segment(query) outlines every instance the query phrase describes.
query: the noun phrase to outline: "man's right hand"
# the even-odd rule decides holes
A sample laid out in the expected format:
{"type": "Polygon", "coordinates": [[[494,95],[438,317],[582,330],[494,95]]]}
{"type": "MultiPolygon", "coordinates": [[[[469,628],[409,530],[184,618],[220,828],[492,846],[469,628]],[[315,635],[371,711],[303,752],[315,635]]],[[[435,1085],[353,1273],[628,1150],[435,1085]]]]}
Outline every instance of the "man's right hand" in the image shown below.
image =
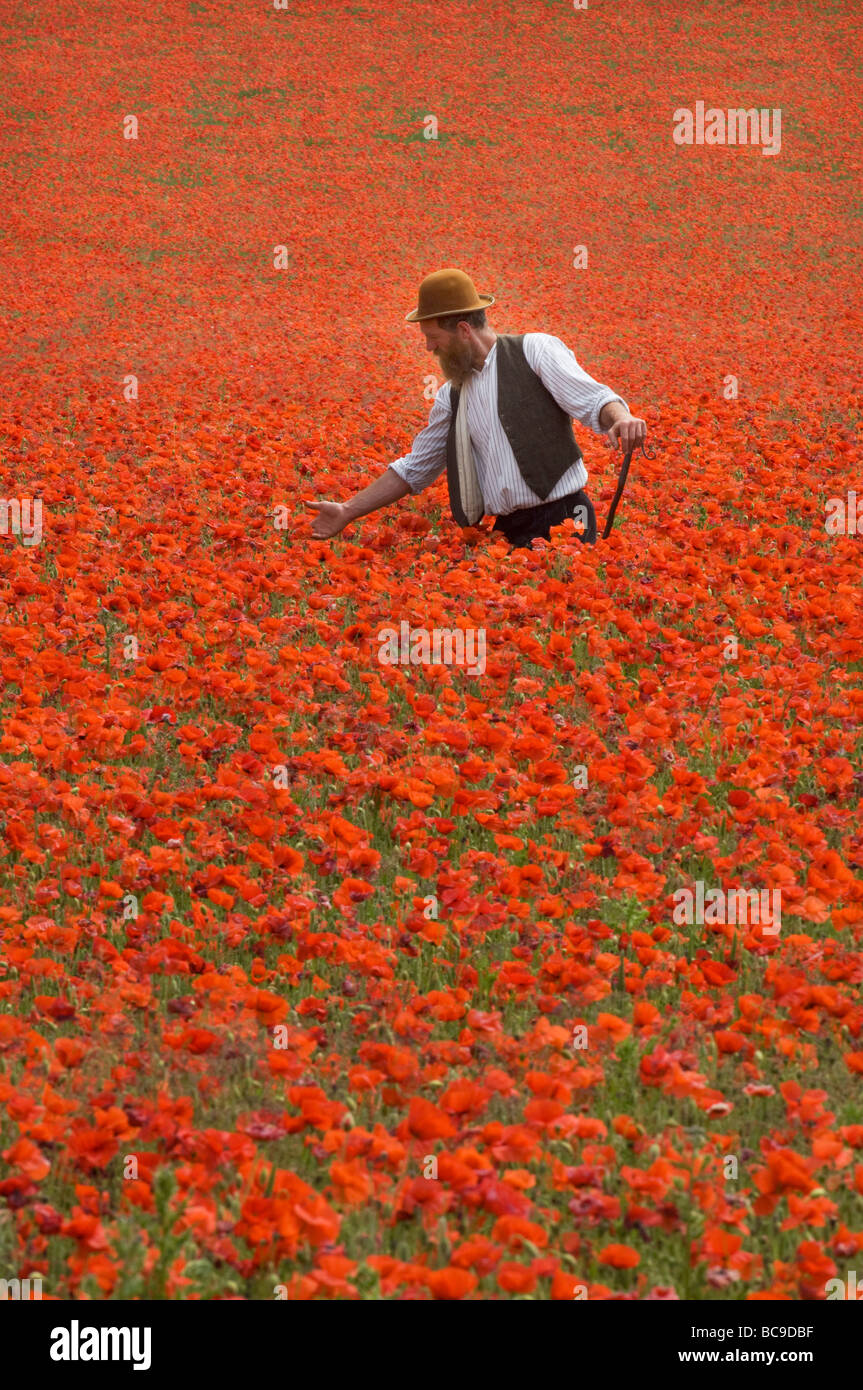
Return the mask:
{"type": "Polygon", "coordinates": [[[319,499],[305,504],[308,509],[318,513],[312,523],[312,536],[318,539],[329,539],[338,534],[349,524],[400,499],[411,492],[411,488],[391,466],[384,474],[378,477],[350,499],[348,503],[340,504],[319,499]]]}
{"type": "Polygon", "coordinates": [[[315,502],[305,502],[306,507],[318,513],[312,522],[312,536],[318,539],[328,539],[340,533],[351,519],[346,505],[322,500],[315,502]]]}

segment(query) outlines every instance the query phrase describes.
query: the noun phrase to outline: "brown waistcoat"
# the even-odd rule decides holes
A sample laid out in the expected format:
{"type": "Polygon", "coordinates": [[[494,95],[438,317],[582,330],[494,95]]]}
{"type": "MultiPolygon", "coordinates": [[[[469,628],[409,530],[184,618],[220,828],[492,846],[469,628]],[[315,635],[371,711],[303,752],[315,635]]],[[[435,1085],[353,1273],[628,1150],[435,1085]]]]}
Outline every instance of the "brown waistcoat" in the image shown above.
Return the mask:
{"type": "MultiPolygon", "coordinates": [[[[569,468],[583,457],[574,436],[571,418],[557,403],[527,362],[523,347],[523,335],[501,334],[496,339],[498,416],[511,446],[520,472],[527,485],[544,501],[569,468]]],[[[452,416],[447,438],[447,474],[451,509],[456,522],[463,526],[467,524],[459,499],[455,433],[455,425],[460,393],[454,385],[450,387],[452,416]]]]}

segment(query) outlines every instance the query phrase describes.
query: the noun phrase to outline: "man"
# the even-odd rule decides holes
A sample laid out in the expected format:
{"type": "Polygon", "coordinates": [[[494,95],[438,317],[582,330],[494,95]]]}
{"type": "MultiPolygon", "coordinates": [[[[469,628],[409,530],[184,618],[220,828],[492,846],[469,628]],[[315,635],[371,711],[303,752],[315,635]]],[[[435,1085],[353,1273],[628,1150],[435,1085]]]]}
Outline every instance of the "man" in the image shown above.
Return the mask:
{"type": "Polygon", "coordinates": [[[494,529],[517,547],[529,546],[534,538],[550,539],[550,528],[570,517],[584,525],[582,540],[596,542],[596,515],[584,488],[588,475],[572,429],[572,416],[626,453],[646,440],[646,421],[630,414],[626,401],[588,375],[560,339],[547,334],[496,335],[486,322],[486,308],[495,302],[493,294],[478,294],[471,278],[460,269],[450,268],[430,273],[420,284],[417,308],[406,315],[406,321],[420,323],[428,349],[434,353],[447,379],[437,392],[426,427],[417,436],[409,453],[389,466],[388,471],[345,503],[321,501],[305,504],[317,513],[311,531],[318,540],[333,537],[352,521],[429,486],[446,467],[452,516],[461,527],[476,525],[484,514],[496,514],[494,529]]]}

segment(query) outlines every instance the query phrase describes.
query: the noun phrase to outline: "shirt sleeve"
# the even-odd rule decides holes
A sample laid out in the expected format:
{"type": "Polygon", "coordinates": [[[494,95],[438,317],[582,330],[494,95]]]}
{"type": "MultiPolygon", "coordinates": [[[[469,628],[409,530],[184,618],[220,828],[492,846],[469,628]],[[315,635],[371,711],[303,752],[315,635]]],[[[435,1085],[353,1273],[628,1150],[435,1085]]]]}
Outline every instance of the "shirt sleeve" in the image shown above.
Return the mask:
{"type": "Polygon", "coordinates": [[[523,345],[526,359],[558,404],[568,414],[598,434],[606,433],[599,424],[599,416],[604,406],[611,401],[618,401],[629,411],[628,403],[609,387],[596,381],[581,367],[572,351],[557,337],[540,333],[524,334],[523,345]]]}
{"type": "Polygon", "coordinates": [[[410,452],[389,466],[407,483],[413,493],[417,493],[432,483],[446,468],[446,445],[451,419],[450,381],[445,381],[437,391],[429,416],[428,424],[415,438],[410,452]]]}

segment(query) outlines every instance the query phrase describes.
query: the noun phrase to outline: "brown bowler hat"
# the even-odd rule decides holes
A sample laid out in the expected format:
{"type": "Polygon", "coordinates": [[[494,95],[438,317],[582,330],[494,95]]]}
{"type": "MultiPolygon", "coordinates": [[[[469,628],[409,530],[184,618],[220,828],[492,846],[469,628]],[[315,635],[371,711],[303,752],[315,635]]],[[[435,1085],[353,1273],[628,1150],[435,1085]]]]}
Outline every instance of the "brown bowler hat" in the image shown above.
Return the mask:
{"type": "Polygon", "coordinates": [[[486,308],[495,302],[494,296],[488,293],[478,294],[471,278],[463,271],[451,267],[434,272],[425,277],[421,283],[418,296],[418,307],[405,316],[406,321],[413,322],[442,317],[457,313],[467,313],[486,308]]]}

